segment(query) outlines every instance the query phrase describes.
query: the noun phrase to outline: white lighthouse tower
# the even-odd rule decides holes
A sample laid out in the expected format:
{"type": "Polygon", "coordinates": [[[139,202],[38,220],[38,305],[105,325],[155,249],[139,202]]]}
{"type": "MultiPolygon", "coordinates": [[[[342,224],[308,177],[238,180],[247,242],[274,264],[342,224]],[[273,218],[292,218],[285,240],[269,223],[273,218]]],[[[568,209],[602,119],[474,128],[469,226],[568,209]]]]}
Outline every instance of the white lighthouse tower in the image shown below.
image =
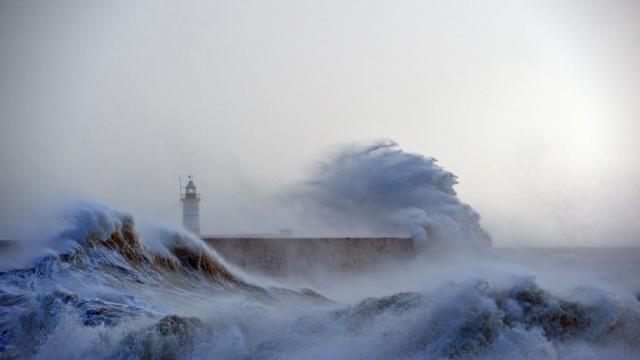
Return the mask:
{"type": "Polygon", "coordinates": [[[189,176],[187,185],[183,188],[181,185],[180,192],[180,196],[183,207],[183,227],[186,229],[199,236],[200,232],[199,210],[200,194],[196,192],[196,187],[190,174],[189,176]]]}

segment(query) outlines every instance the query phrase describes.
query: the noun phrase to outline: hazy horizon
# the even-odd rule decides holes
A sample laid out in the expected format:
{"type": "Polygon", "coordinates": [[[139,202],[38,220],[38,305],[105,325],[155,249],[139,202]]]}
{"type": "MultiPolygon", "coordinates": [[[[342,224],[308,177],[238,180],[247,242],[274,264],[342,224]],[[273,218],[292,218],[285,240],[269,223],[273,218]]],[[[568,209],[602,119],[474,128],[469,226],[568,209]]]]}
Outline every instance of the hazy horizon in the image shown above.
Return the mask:
{"type": "Polygon", "coordinates": [[[638,165],[640,118],[640,2],[622,1],[398,2],[225,1],[177,3],[109,1],[4,1],[0,3],[0,196],[0,238],[12,236],[15,225],[24,226],[35,209],[70,198],[94,198],[139,216],[179,224],[178,177],[193,174],[202,196],[201,213],[203,233],[249,233],[291,228],[298,234],[309,233],[288,212],[282,196],[310,176],[313,167],[342,145],[392,138],[405,151],[437,158],[439,165],[458,176],[457,196],[481,214],[481,223],[499,246],[536,245],[550,246],[640,245],[640,169],[638,165]]]}

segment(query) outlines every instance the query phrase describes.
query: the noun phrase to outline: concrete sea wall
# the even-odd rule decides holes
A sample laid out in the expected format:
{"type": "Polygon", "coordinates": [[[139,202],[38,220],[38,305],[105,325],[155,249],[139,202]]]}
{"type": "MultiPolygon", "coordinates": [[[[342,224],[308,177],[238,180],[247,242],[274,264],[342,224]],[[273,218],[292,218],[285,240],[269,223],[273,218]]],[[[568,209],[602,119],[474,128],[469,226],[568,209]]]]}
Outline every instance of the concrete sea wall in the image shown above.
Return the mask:
{"type": "Polygon", "coordinates": [[[415,252],[412,238],[387,237],[363,238],[264,238],[250,237],[240,238],[204,237],[203,240],[229,262],[245,270],[276,276],[284,276],[291,275],[307,277],[320,272],[344,272],[369,270],[381,267],[389,263],[405,261],[413,257],[415,252]]]}

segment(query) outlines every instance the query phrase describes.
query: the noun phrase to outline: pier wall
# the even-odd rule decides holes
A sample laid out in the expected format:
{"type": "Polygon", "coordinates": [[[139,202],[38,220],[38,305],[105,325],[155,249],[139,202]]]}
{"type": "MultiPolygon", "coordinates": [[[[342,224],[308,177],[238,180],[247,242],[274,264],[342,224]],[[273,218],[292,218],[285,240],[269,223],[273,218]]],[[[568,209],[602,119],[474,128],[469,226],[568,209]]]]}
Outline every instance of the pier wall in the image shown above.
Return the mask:
{"type": "Polygon", "coordinates": [[[347,272],[369,270],[383,266],[388,263],[406,261],[414,256],[414,244],[411,238],[388,237],[362,238],[256,238],[252,237],[240,238],[206,237],[202,239],[227,261],[245,270],[276,276],[298,275],[307,277],[315,272],[328,272],[332,271],[347,272]]]}

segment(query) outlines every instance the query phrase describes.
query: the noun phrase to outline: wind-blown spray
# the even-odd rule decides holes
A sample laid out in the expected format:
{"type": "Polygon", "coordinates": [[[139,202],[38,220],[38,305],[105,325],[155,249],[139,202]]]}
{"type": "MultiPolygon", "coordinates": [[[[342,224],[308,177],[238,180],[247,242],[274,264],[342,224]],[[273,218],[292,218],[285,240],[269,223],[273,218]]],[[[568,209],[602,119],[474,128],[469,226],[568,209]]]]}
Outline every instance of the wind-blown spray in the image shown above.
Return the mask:
{"type": "MultiPolygon", "coordinates": [[[[532,277],[512,276],[508,280],[474,279],[451,281],[445,268],[427,273],[441,284],[433,288],[410,286],[404,291],[364,298],[350,304],[334,302],[313,291],[250,284],[237,275],[198,239],[178,229],[148,229],[139,234],[131,214],[100,205],[85,204],[69,217],[68,226],[51,238],[49,244],[65,243],[59,250],[37,259],[29,267],[0,271],[0,359],[167,358],[193,359],[212,358],[301,359],[515,359],[637,359],[640,328],[640,303],[626,291],[592,288],[582,285],[565,295],[547,291],[532,277]]],[[[377,272],[378,287],[388,288],[390,284],[377,272]]],[[[362,282],[358,288],[363,298],[372,289],[362,282]]],[[[407,270],[394,275],[394,282],[411,275],[407,270]]]]}
{"type": "MultiPolygon", "coordinates": [[[[0,359],[170,358],[189,359],[215,358],[290,359],[491,359],[502,358],[527,360],[635,359],[640,350],[640,304],[637,297],[638,281],[621,287],[593,286],[587,281],[561,283],[563,291],[548,290],[544,283],[493,257],[446,258],[447,262],[427,261],[413,263],[393,271],[377,271],[367,276],[370,282],[352,281],[342,276],[337,284],[357,291],[358,298],[343,304],[312,290],[277,286],[270,282],[252,283],[233,270],[198,238],[180,230],[160,225],[138,230],[133,214],[92,202],[84,202],[63,216],[50,237],[37,243],[48,249],[23,268],[10,266],[0,271],[0,359]]],[[[595,257],[596,264],[612,268],[598,275],[610,279],[619,278],[621,273],[637,273],[640,257],[628,248],[623,262],[618,254],[595,257]]],[[[554,276],[571,268],[566,260],[545,267],[554,276]]]]}
{"type": "Polygon", "coordinates": [[[406,152],[400,149],[397,143],[387,140],[364,145],[347,146],[316,168],[311,178],[296,194],[302,205],[308,210],[313,210],[330,225],[340,229],[364,228],[375,233],[409,234],[431,248],[447,248],[481,250],[490,247],[491,239],[479,224],[480,216],[468,205],[459,200],[453,187],[458,182],[455,175],[436,164],[436,159],[406,152]]]}

